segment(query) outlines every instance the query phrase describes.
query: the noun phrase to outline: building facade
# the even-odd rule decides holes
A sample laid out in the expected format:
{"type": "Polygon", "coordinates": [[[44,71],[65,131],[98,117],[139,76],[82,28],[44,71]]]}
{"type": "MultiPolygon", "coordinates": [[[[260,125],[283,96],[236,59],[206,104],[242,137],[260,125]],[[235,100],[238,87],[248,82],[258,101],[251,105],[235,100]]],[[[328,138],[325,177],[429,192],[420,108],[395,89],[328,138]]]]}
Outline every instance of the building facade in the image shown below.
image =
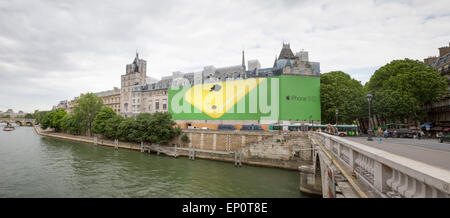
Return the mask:
{"type": "Polygon", "coordinates": [[[238,129],[243,125],[258,125],[267,130],[271,124],[278,123],[296,124],[313,122],[320,123],[320,64],[316,62],[310,62],[308,58],[308,52],[304,51],[293,53],[289,44],[283,44],[280,54],[275,59],[273,66],[269,68],[262,68],[258,60],[248,60],[248,70],[245,65],[243,52],[243,64],[218,69],[213,66],[204,67],[203,71],[186,74],[177,73],[172,76],[172,85],[169,89],[169,111],[176,122],[183,128],[195,127],[200,128],[204,127],[215,129],[221,124],[233,125],[238,129]],[[261,105],[266,105],[269,101],[271,109],[267,111],[261,109],[261,105]],[[187,109],[180,112],[176,107],[182,108],[175,105],[187,105],[187,109]],[[190,89],[180,89],[180,86],[191,86],[190,89]],[[254,106],[255,110],[249,109],[254,106]],[[239,108],[244,110],[239,112],[239,108]]]}
{"type": "Polygon", "coordinates": [[[429,57],[424,59],[424,63],[436,69],[441,75],[446,77],[449,85],[447,91],[447,95],[443,96],[442,100],[426,106],[425,109],[427,112],[427,121],[433,124],[440,129],[445,128],[443,129],[450,128],[450,94],[449,96],[450,90],[450,42],[448,46],[439,48],[439,56],[429,57]]]}
{"type": "Polygon", "coordinates": [[[140,58],[137,52],[133,63],[126,65],[126,74],[121,76],[120,105],[120,114],[126,117],[131,116],[137,114],[140,107],[140,100],[141,99],[137,100],[140,94],[141,93],[136,93],[131,89],[135,86],[145,85],[147,80],[146,71],[146,61],[142,59],[138,59],[140,58]]]}
{"type": "MultiPolygon", "coordinates": [[[[304,123],[312,121],[320,122],[320,63],[309,61],[308,51],[293,52],[288,44],[283,43],[280,54],[276,56],[273,66],[268,68],[261,68],[261,63],[256,59],[248,60],[246,66],[244,50],[242,54],[242,60],[241,64],[223,67],[216,67],[212,65],[205,66],[201,71],[183,73],[179,71],[173,72],[172,75],[163,77],[159,80],[147,76],[147,61],[139,58],[138,52],[131,64],[127,64],[125,74],[121,75],[121,87],[106,91],[94,93],[102,98],[104,105],[111,108],[117,113],[125,117],[133,117],[141,113],[169,112],[178,124],[185,128],[189,126],[216,128],[218,124],[226,124],[241,125],[277,123],[285,122],[304,123]],[[280,88],[276,87],[276,96],[270,93],[273,88],[268,89],[268,94],[280,99],[279,117],[263,121],[261,117],[266,113],[232,115],[225,110],[220,115],[201,112],[197,115],[187,113],[183,114],[175,113],[171,108],[173,97],[181,89],[191,88],[200,85],[206,87],[224,87],[222,92],[228,92],[225,87],[246,87],[249,82],[257,82],[250,89],[261,90],[260,84],[272,84],[271,79],[274,79],[280,88]]],[[[63,103],[68,113],[72,113],[79,97],[75,97],[74,99],[63,103]]],[[[246,90],[242,96],[232,96],[233,99],[241,98],[245,99],[247,106],[255,103],[247,100],[250,90],[246,90]]],[[[234,100],[233,107],[237,106],[238,100],[234,100]]],[[[193,109],[195,103],[190,102],[193,109]]]]}
{"type": "Polygon", "coordinates": [[[93,93],[95,94],[103,100],[103,105],[112,109],[118,114],[120,114],[120,106],[121,92],[119,88],[118,87],[114,87],[112,90],[102,91],[103,92],[93,93]]]}

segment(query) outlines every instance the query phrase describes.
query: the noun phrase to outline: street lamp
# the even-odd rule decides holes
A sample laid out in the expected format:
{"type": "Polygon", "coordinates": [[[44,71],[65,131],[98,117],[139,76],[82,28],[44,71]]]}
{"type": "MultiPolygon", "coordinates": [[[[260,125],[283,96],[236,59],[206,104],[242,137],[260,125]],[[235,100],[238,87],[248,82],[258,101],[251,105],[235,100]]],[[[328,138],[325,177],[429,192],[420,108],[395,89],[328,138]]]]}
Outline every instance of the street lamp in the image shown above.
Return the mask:
{"type": "Polygon", "coordinates": [[[368,131],[368,136],[367,141],[373,141],[372,136],[372,129],[370,119],[371,119],[370,106],[371,101],[373,96],[369,93],[366,97],[368,101],[369,116],[368,123],[369,124],[368,131]]]}
{"type": "Polygon", "coordinates": [[[336,127],[338,124],[338,114],[339,110],[337,109],[335,110],[336,118],[336,127]]]}

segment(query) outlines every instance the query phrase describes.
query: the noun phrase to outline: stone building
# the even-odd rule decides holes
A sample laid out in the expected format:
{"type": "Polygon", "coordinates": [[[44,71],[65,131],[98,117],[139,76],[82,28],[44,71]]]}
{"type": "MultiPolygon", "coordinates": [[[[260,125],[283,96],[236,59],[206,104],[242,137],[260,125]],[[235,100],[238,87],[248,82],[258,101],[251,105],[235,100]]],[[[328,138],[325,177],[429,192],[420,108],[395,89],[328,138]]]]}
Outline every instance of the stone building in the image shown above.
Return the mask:
{"type": "Polygon", "coordinates": [[[130,116],[136,113],[137,109],[140,108],[140,101],[135,101],[136,96],[133,95],[141,93],[133,93],[132,90],[133,87],[139,85],[145,85],[147,80],[146,71],[146,61],[142,59],[138,59],[140,58],[137,52],[133,63],[126,65],[126,74],[121,76],[121,84],[120,107],[120,114],[126,117],[130,116]]]}
{"type": "Polygon", "coordinates": [[[58,105],[53,106],[52,110],[60,109],[61,108],[67,110],[68,106],[68,100],[63,100],[59,102],[58,105]]]}
{"type": "Polygon", "coordinates": [[[450,90],[450,42],[448,46],[439,48],[439,57],[429,57],[424,59],[424,63],[436,69],[441,75],[446,77],[449,85],[447,95],[443,96],[442,100],[426,106],[425,109],[427,112],[427,121],[433,123],[439,130],[443,128],[450,128],[450,94],[449,96],[450,90]]]}
{"type": "Polygon", "coordinates": [[[102,91],[103,92],[93,93],[96,94],[98,97],[102,98],[104,106],[108,107],[112,109],[118,114],[120,114],[120,102],[121,92],[119,88],[118,87],[114,87],[112,90],[102,91]]]}
{"type": "MultiPolygon", "coordinates": [[[[273,67],[267,68],[261,68],[261,64],[257,59],[249,60],[247,66],[245,63],[245,54],[243,50],[242,55],[242,64],[217,68],[212,65],[205,66],[201,71],[184,73],[179,71],[173,72],[172,75],[163,77],[159,80],[154,79],[146,76],[146,61],[139,58],[137,52],[133,63],[126,65],[126,74],[121,76],[120,103],[120,114],[125,117],[134,116],[141,113],[168,112],[169,103],[168,94],[168,89],[176,87],[223,81],[229,81],[245,79],[257,77],[267,77],[285,74],[295,75],[320,76],[320,64],[317,62],[310,62],[308,58],[308,52],[301,51],[294,54],[291,49],[289,44],[284,44],[279,55],[275,60],[273,67]]],[[[251,121],[246,122],[251,123],[251,121]]]]}

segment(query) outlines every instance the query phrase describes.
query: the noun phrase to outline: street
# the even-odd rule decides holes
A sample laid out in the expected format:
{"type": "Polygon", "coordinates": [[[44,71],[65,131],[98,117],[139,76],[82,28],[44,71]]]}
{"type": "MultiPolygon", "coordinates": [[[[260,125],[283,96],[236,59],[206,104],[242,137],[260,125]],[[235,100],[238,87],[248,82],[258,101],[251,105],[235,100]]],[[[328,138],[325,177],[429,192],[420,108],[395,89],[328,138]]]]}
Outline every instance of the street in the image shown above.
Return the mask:
{"type": "Polygon", "coordinates": [[[402,156],[431,165],[445,169],[450,170],[450,144],[446,143],[440,143],[435,139],[423,139],[419,140],[415,139],[397,138],[392,138],[382,139],[380,144],[375,136],[372,141],[367,141],[367,137],[344,137],[346,139],[360,143],[392,153],[398,155],[402,156]]]}

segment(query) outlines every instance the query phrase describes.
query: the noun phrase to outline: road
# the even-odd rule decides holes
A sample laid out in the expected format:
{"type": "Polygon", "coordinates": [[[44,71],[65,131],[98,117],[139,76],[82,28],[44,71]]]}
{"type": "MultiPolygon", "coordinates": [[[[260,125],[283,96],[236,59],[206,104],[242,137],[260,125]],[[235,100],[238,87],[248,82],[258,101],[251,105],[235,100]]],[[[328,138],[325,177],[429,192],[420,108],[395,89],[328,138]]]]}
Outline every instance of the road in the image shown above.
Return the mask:
{"type": "Polygon", "coordinates": [[[377,138],[373,138],[375,141],[367,141],[367,137],[346,137],[344,138],[367,145],[376,148],[387,151],[394,154],[402,156],[431,165],[445,169],[450,171],[450,144],[446,143],[440,143],[436,140],[428,139],[416,140],[418,139],[392,138],[383,139],[381,143],[377,142],[377,138]]]}

